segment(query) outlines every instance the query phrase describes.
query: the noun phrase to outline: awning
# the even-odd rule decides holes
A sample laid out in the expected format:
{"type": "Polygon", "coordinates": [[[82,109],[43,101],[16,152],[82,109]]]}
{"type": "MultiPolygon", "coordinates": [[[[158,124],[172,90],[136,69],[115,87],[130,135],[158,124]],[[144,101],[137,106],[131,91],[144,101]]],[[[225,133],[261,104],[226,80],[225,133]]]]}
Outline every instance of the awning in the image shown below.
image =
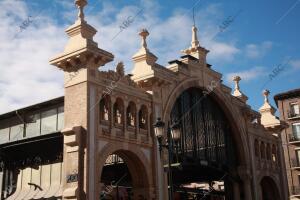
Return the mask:
{"type": "Polygon", "coordinates": [[[22,187],[22,179],[23,171],[22,169],[18,175],[17,184],[16,191],[10,196],[5,200],[15,200],[17,198],[21,191],[22,187]]]}
{"type": "Polygon", "coordinates": [[[63,172],[64,172],[64,163],[61,163],[61,167],[60,178],[60,186],[57,192],[56,192],[54,196],[57,197],[62,197],[64,184],[64,178],[65,176],[63,172]]]}
{"type": "Polygon", "coordinates": [[[42,168],[41,173],[40,177],[41,175],[41,183],[40,188],[41,188],[38,192],[33,198],[34,199],[38,199],[43,198],[50,188],[51,180],[51,165],[43,165],[42,168]]]}
{"type": "Polygon", "coordinates": [[[14,199],[17,200],[25,200],[25,196],[29,193],[30,189],[30,185],[28,183],[32,182],[31,181],[31,173],[32,169],[31,168],[27,168],[23,170],[22,183],[22,188],[20,193],[17,198],[14,199]]]}
{"type": "Polygon", "coordinates": [[[31,199],[41,190],[39,189],[41,188],[37,187],[41,185],[41,177],[40,179],[41,173],[41,168],[43,167],[39,166],[38,169],[32,169],[32,171],[31,184],[30,182],[31,187],[29,192],[25,198],[26,199],[31,199]]]}
{"type": "Polygon", "coordinates": [[[63,183],[63,163],[52,163],[54,164],[43,165],[38,167],[38,169],[28,168],[22,169],[18,175],[16,190],[11,196],[6,199],[9,200],[20,200],[43,199],[48,199],[52,197],[61,197],[62,193],[63,183]]]}
{"type": "Polygon", "coordinates": [[[44,194],[44,198],[48,198],[56,196],[56,195],[59,191],[61,186],[62,180],[62,163],[56,163],[51,166],[51,185],[49,189],[45,195],[44,194]]]}

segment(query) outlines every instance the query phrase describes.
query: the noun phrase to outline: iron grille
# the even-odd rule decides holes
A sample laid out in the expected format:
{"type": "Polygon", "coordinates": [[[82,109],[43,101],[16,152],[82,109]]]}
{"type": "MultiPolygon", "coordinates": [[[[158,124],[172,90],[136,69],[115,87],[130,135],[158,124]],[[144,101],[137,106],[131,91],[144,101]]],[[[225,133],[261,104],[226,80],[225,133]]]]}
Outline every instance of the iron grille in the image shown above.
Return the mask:
{"type": "Polygon", "coordinates": [[[177,145],[174,145],[174,149],[177,153],[174,159],[179,159],[173,161],[186,162],[208,163],[208,165],[215,163],[218,165],[227,166],[231,166],[235,165],[235,161],[234,156],[226,156],[229,155],[234,155],[233,140],[228,121],[219,105],[209,96],[205,96],[201,90],[196,88],[191,88],[182,93],[180,97],[176,101],[171,113],[171,124],[178,120],[181,126],[182,134],[181,139],[177,145]]]}

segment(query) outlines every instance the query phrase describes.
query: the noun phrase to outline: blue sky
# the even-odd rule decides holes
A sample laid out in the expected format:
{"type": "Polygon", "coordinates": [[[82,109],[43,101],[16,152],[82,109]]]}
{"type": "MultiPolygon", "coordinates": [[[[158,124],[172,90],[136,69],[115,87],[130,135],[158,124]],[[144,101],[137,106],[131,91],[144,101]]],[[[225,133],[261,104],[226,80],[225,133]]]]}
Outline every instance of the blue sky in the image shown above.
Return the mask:
{"type": "MultiPolygon", "coordinates": [[[[192,0],[188,1],[176,0],[166,0],[162,1],[154,0],[117,0],[113,1],[105,0],[90,0],[85,10],[87,21],[99,31],[95,38],[101,48],[108,50],[115,55],[115,61],[107,65],[103,69],[112,69],[118,61],[124,61],[127,73],[131,71],[132,67],[131,57],[139,49],[140,39],[137,33],[140,28],[147,28],[150,33],[148,40],[148,48],[159,58],[158,63],[165,65],[167,61],[179,58],[181,50],[186,48],[190,45],[192,20],[192,10],[194,6],[196,23],[199,33],[200,44],[209,50],[208,63],[212,64],[212,68],[222,73],[224,82],[227,86],[234,87],[230,77],[236,74],[242,76],[241,87],[242,91],[249,97],[248,103],[256,110],[263,104],[262,89],[266,88],[270,90],[272,95],[288,90],[300,87],[299,73],[300,69],[300,27],[300,0],[246,1],[236,0],[222,1],[192,0]],[[120,30],[120,26],[127,19],[140,12],[129,26],[114,38],[120,30]],[[237,14],[241,12],[229,24],[223,32],[218,33],[220,25],[237,14]],[[282,70],[270,80],[270,73],[280,65],[282,70]],[[217,33],[217,37],[212,37],[217,33]]],[[[63,95],[63,73],[47,63],[49,59],[63,50],[67,40],[64,30],[75,21],[77,12],[72,0],[1,0],[0,45],[0,113],[26,106],[63,95]],[[32,22],[20,32],[20,26],[29,18],[32,22]]]]}

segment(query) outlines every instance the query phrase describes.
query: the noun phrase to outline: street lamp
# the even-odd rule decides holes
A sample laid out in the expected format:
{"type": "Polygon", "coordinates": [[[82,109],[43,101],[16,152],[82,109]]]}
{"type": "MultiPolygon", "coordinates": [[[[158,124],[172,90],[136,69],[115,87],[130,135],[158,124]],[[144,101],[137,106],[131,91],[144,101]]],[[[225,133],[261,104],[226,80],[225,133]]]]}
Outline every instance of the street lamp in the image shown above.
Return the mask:
{"type": "Polygon", "coordinates": [[[177,122],[175,122],[170,128],[168,124],[167,140],[167,144],[163,144],[164,131],[165,123],[160,119],[162,118],[157,118],[157,120],[155,124],[153,125],[156,138],[157,138],[159,144],[160,150],[161,152],[163,147],[168,148],[166,149],[170,150],[172,149],[168,149],[170,142],[172,142],[171,139],[176,142],[177,142],[180,140],[181,136],[180,124],[177,122]],[[170,139],[169,137],[170,135],[170,139]]]}
{"type": "Polygon", "coordinates": [[[174,123],[172,127],[171,128],[171,134],[172,138],[176,143],[179,142],[180,138],[181,138],[181,134],[180,125],[179,123],[174,123]]]}
{"type": "Polygon", "coordinates": [[[166,148],[168,152],[168,179],[170,187],[169,190],[169,199],[172,200],[173,200],[173,188],[172,173],[171,162],[173,158],[173,141],[177,144],[178,141],[180,140],[181,136],[180,126],[178,122],[175,123],[170,127],[168,122],[167,135],[167,139],[166,144],[163,144],[163,140],[165,123],[160,119],[162,118],[157,118],[157,120],[155,124],[153,125],[156,138],[157,138],[159,145],[159,151],[162,152],[162,148],[166,148]]]}
{"type": "Polygon", "coordinates": [[[157,118],[157,120],[155,124],[154,125],[153,124],[154,128],[155,135],[158,141],[159,145],[159,150],[161,153],[163,145],[162,144],[163,137],[164,133],[164,128],[165,124],[162,120],[161,122],[161,118],[157,118]]]}

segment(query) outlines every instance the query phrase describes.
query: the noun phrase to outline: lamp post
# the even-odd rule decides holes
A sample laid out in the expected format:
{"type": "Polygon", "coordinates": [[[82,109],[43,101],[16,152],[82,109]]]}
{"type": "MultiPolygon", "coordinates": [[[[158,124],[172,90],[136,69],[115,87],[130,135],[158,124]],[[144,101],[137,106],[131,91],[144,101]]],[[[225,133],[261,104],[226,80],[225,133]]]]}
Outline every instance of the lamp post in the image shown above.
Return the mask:
{"type": "Polygon", "coordinates": [[[173,142],[174,140],[176,144],[180,139],[181,135],[180,127],[179,123],[175,123],[170,127],[169,123],[168,122],[167,133],[167,137],[166,144],[163,144],[164,130],[165,124],[162,120],[161,122],[161,118],[157,118],[157,120],[155,124],[153,125],[156,138],[157,138],[159,145],[159,149],[160,153],[162,152],[163,148],[167,149],[168,153],[168,172],[169,192],[169,199],[172,200],[173,200],[173,191],[172,168],[171,164],[173,156],[173,142]]]}

